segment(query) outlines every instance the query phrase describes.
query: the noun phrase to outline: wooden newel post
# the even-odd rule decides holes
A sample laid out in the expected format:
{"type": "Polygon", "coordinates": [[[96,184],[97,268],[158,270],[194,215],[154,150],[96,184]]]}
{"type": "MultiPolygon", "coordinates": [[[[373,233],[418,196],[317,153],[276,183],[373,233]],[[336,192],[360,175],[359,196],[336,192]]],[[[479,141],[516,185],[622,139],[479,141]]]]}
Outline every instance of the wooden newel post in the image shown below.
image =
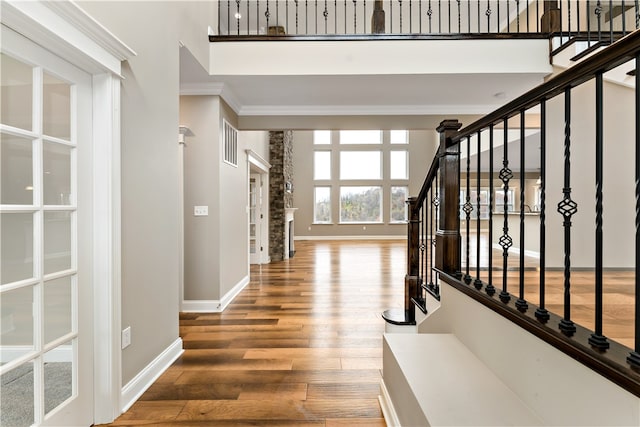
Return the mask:
{"type": "Polygon", "coordinates": [[[385,33],[385,12],[383,9],[383,0],[376,0],[374,4],[374,9],[371,20],[371,32],[374,34],[380,34],[385,33]]]}
{"type": "Polygon", "coordinates": [[[410,322],[415,322],[415,306],[411,299],[418,296],[419,278],[419,262],[420,252],[419,247],[420,243],[419,239],[420,221],[419,213],[416,208],[417,201],[417,197],[410,197],[407,201],[409,214],[408,231],[407,269],[405,279],[405,289],[404,298],[405,318],[410,322]]]}
{"type": "Polygon", "coordinates": [[[460,234],[459,227],[460,223],[459,212],[460,179],[459,160],[459,145],[447,147],[452,137],[456,135],[462,124],[456,120],[444,120],[436,130],[440,133],[440,141],[439,152],[441,156],[439,162],[440,179],[439,184],[440,211],[436,236],[436,249],[435,266],[442,271],[451,274],[459,274],[461,266],[460,251],[460,234]]]}

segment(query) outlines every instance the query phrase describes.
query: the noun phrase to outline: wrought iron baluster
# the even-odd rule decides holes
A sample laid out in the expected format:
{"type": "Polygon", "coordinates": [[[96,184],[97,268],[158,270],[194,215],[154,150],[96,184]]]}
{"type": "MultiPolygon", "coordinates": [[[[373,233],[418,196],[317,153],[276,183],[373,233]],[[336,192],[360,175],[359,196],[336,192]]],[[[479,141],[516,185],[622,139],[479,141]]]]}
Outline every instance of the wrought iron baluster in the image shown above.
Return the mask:
{"type": "Polygon", "coordinates": [[[622,10],[621,14],[622,22],[622,30],[623,36],[626,35],[626,19],[625,10],[626,12],[625,6],[625,2],[626,1],[622,0],[621,5],[622,10]]]}
{"type": "Polygon", "coordinates": [[[609,27],[610,37],[609,42],[613,44],[613,4],[612,0],[610,0],[609,3],[609,13],[610,17],[609,22],[609,27]]]}
{"type": "Polygon", "coordinates": [[[558,205],[557,210],[564,218],[563,224],[564,230],[564,316],[559,325],[560,329],[565,335],[570,336],[574,334],[576,330],[575,324],[571,319],[571,301],[570,294],[571,272],[571,218],[577,211],[577,203],[571,199],[570,176],[570,170],[571,114],[571,89],[567,88],[564,93],[565,101],[564,105],[565,111],[564,144],[564,176],[563,199],[558,205]]]}
{"type": "Polygon", "coordinates": [[[508,198],[509,182],[513,175],[512,171],[508,167],[509,163],[508,158],[508,118],[504,118],[503,157],[503,167],[500,171],[499,176],[503,184],[503,215],[504,219],[503,228],[503,235],[499,238],[499,243],[503,250],[503,262],[502,285],[502,289],[499,295],[500,300],[504,303],[508,303],[511,298],[507,290],[508,249],[513,245],[511,236],[509,236],[508,215],[508,198]]]}
{"type": "Polygon", "coordinates": [[[497,31],[495,32],[499,33],[500,31],[500,1],[498,1],[497,4],[497,31]]]}
{"type": "Polygon", "coordinates": [[[598,42],[602,41],[602,28],[601,24],[602,12],[602,7],[601,2],[602,1],[598,0],[594,12],[596,14],[597,18],[597,24],[598,42]]]}
{"type": "Polygon", "coordinates": [[[451,33],[451,4],[449,0],[448,5],[448,25],[449,33],[451,33]]]}
{"type": "Polygon", "coordinates": [[[527,1],[526,4],[526,14],[527,16],[526,21],[526,25],[527,33],[531,32],[530,31],[530,25],[529,20],[530,22],[529,7],[529,1],[527,1]]]}
{"type": "Polygon", "coordinates": [[[476,216],[476,276],[474,283],[475,288],[479,290],[482,286],[482,282],[480,276],[480,265],[481,241],[480,237],[481,229],[480,231],[481,215],[481,140],[481,132],[478,130],[477,137],[477,156],[476,187],[476,209],[477,207],[476,216]]]}
{"type": "Polygon", "coordinates": [[[438,33],[442,33],[442,17],[441,15],[442,11],[441,4],[441,0],[438,0],[438,33]]]}
{"type": "Polygon", "coordinates": [[[422,34],[422,0],[419,0],[418,5],[418,15],[419,33],[422,34]]]}
{"type": "Polygon", "coordinates": [[[279,35],[279,0],[276,0],[276,32],[275,30],[276,35],[279,35]]]}
{"type": "Polygon", "coordinates": [[[420,260],[421,270],[419,276],[420,280],[419,285],[426,282],[426,276],[427,266],[426,262],[428,251],[427,238],[425,234],[426,232],[426,223],[428,220],[428,214],[426,200],[422,202],[421,211],[420,236],[420,260]]]}
{"type": "Polygon", "coordinates": [[[338,16],[337,11],[337,0],[334,0],[334,34],[338,34],[337,27],[338,16]]]}
{"type": "Polygon", "coordinates": [[[237,31],[237,35],[241,34],[240,33],[240,0],[235,0],[236,6],[236,15],[235,15],[237,31]]]}
{"type": "Polygon", "coordinates": [[[520,111],[520,230],[519,275],[519,296],[515,303],[516,308],[522,312],[526,312],[528,305],[524,296],[525,274],[524,276],[525,260],[525,223],[524,225],[525,218],[525,111],[524,109],[520,111]]]}
{"type": "Polygon", "coordinates": [[[409,33],[411,34],[413,33],[412,26],[412,2],[413,1],[409,0],[409,33]]]}
{"type": "Polygon", "coordinates": [[[591,25],[590,4],[590,0],[586,0],[586,6],[587,34],[587,46],[590,47],[591,45],[591,25]]]}
{"type": "Polygon", "coordinates": [[[519,33],[520,33],[520,0],[516,0],[516,32],[519,33]]]}
{"type": "Polygon", "coordinates": [[[539,24],[540,26],[540,15],[539,4],[539,0],[536,0],[536,33],[539,33],[540,31],[539,24]]]}
{"type": "Polygon", "coordinates": [[[221,32],[221,12],[221,2],[218,2],[217,9],[218,7],[218,33],[220,36],[221,32]]]}
{"type": "Polygon", "coordinates": [[[539,306],[535,312],[536,318],[543,323],[548,321],[550,317],[548,310],[546,308],[546,282],[545,278],[546,260],[546,255],[545,251],[546,247],[546,155],[546,100],[542,99],[540,106],[540,118],[541,124],[540,145],[540,177],[541,181],[540,186],[540,259],[539,268],[540,266],[539,288],[539,306]]]}
{"type": "MultiPolygon", "coordinates": [[[[634,349],[627,358],[627,362],[636,367],[640,367],[640,299],[636,296],[640,295],[640,72],[637,71],[635,76],[635,142],[635,221],[635,295],[636,295],[634,311],[635,316],[634,321],[635,326],[634,337],[634,349]]],[[[640,53],[637,53],[635,59],[636,70],[640,70],[640,53]]],[[[639,10],[636,5],[636,17],[639,10]]]]}
{"type": "Polygon", "coordinates": [[[328,26],[327,28],[328,23],[327,20],[329,13],[328,11],[327,0],[325,0],[323,15],[324,19],[325,33],[326,35],[328,32],[328,26]]]}
{"type": "Polygon", "coordinates": [[[466,200],[463,206],[463,210],[466,215],[466,265],[464,279],[464,283],[469,284],[472,279],[469,273],[470,269],[470,215],[473,210],[473,206],[470,202],[470,137],[467,137],[467,141],[466,178],[466,200]]]}
{"type": "Polygon", "coordinates": [[[569,40],[571,37],[571,1],[569,0],[567,2],[567,19],[568,35],[569,40]]]}
{"type": "Polygon", "coordinates": [[[265,13],[266,23],[266,27],[267,35],[269,32],[269,25],[270,13],[269,4],[269,0],[267,0],[266,3],[266,9],[265,13]]]}
{"type": "Polygon", "coordinates": [[[489,33],[491,32],[490,27],[490,17],[492,13],[490,5],[490,1],[488,0],[487,3],[487,8],[485,12],[485,14],[487,18],[487,33],[489,33]]]}
{"type": "Polygon", "coordinates": [[[354,18],[354,34],[358,33],[357,32],[357,0],[353,0],[354,18]]]}
{"type": "Polygon", "coordinates": [[[289,1],[285,1],[285,31],[288,32],[290,31],[289,22],[289,1]]]}
{"type": "Polygon", "coordinates": [[[317,36],[318,32],[318,0],[315,0],[314,9],[314,13],[315,29],[315,33],[317,36]]]}
{"type": "Polygon", "coordinates": [[[578,0],[576,2],[576,17],[577,25],[576,32],[577,34],[581,34],[582,33],[580,25],[580,1],[578,0]]]}
{"type": "Polygon", "coordinates": [[[389,6],[390,12],[390,33],[393,34],[393,1],[391,0],[390,3],[390,8],[389,6]]]}
{"type": "Polygon", "coordinates": [[[260,32],[260,4],[259,0],[257,0],[256,3],[256,34],[259,34],[260,32]]]}
{"type": "Polygon", "coordinates": [[[640,28],[640,4],[639,0],[635,0],[635,27],[636,29],[640,28]]]}
{"type": "Polygon", "coordinates": [[[467,0],[467,16],[468,28],[468,32],[466,33],[470,34],[471,32],[471,27],[470,22],[471,24],[470,11],[470,5],[471,7],[470,1],[472,0],[467,0]]]}
{"type": "Polygon", "coordinates": [[[366,26],[367,21],[366,16],[367,18],[366,11],[366,1],[368,0],[363,0],[363,24],[364,30],[363,34],[365,34],[367,33],[366,26]]]}
{"type": "Polygon", "coordinates": [[[560,35],[561,43],[563,42],[562,37],[563,39],[563,31],[564,27],[563,20],[562,15],[563,17],[563,2],[561,1],[559,2],[558,3],[559,14],[560,24],[560,35]]]}
{"type": "Polygon", "coordinates": [[[344,34],[347,34],[347,0],[344,0],[344,34]]]}
{"type": "Polygon", "coordinates": [[[595,157],[596,161],[595,169],[596,179],[596,208],[595,259],[595,329],[588,341],[590,345],[601,350],[609,349],[609,343],[603,333],[603,232],[602,228],[603,198],[603,147],[604,143],[603,128],[603,73],[600,72],[596,74],[596,142],[596,153],[595,157]]]}
{"type": "Polygon", "coordinates": [[[226,20],[227,28],[227,35],[230,35],[231,33],[231,29],[230,10],[230,2],[231,1],[227,0],[227,22],[226,20]]]}
{"type": "Polygon", "coordinates": [[[460,5],[460,1],[462,0],[456,0],[457,4],[457,8],[458,26],[458,32],[460,35],[461,31],[461,20],[460,5]]]}
{"type": "Polygon", "coordinates": [[[247,26],[246,24],[247,31],[247,35],[251,34],[250,33],[250,3],[251,2],[247,1],[247,26]]]}
{"type": "Polygon", "coordinates": [[[308,15],[308,0],[305,0],[305,34],[308,34],[308,20],[309,22],[308,15]]]}
{"type": "Polygon", "coordinates": [[[491,124],[489,128],[490,135],[489,146],[489,211],[488,234],[488,241],[487,245],[488,255],[488,283],[485,289],[486,293],[492,297],[495,293],[495,288],[493,285],[493,218],[494,196],[494,178],[493,173],[494,151],[494,124],[491,124]]]}
{"type": "Polygon", "coordinates": [[[430,226],[430,233],[431,255],[430,262],[431,268],[430,272],[429,285],[435,292],[438,292],[433,280],[434,249],[435,249],[436,241],[435,237],[433,233],[433,227],[434,221],[437,225],[440,201],[439,196],[439,186],[438,182],[439,170],[435,175],[435,195],[433,198],[431,203],[432,207],[432,214],[430,226]]]}
{"type": "Polygon", "coordinates": [[[399,6],[399,32],[402,33],[403,22],[402,9],[402,0],[398,0],[399,6]]]}
{"type": "Polygon", "coordinates": [[[510,5],[509,0],[507,0],[506,6],[507,8],[507,32],[511,32],[510,26],[511,28],[510,21],[511,23],[510,16],[510,5]]]}

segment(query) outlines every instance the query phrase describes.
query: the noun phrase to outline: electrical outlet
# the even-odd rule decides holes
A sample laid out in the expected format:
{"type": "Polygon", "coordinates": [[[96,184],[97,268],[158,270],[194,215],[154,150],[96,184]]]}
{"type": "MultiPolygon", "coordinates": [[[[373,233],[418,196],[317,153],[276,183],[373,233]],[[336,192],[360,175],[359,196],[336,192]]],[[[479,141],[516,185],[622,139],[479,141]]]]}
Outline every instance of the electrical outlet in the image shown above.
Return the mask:
{"type": "Polygon", "coordinates": [[[131,344],[131,328],[130,326],[122,330],[121,337],[121,349],[125,349],[127,347],[131,344]]]}
{"type": "Polygon", "coordinates": [[[208,206],[194,206],[194,216],[208,216],[208,206]]]}

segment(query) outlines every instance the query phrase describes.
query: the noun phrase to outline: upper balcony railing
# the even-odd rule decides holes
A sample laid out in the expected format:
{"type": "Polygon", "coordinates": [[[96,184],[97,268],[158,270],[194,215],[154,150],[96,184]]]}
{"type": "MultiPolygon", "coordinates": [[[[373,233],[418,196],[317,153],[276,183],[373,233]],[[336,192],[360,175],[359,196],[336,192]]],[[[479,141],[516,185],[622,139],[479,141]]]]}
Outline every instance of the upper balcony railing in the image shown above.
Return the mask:
{"type": "Polygon", "coordinates": [[[583,0],[219,0],[218,4],[218,33],[210,36],[210,41],[251,40],[309,40],[435,38],[534,38],[555,35],[567,38],[580,37],[596,41],[613,40],[638,28],[640,21],[639,1],[627,0],[608,1],[583,0]]]}

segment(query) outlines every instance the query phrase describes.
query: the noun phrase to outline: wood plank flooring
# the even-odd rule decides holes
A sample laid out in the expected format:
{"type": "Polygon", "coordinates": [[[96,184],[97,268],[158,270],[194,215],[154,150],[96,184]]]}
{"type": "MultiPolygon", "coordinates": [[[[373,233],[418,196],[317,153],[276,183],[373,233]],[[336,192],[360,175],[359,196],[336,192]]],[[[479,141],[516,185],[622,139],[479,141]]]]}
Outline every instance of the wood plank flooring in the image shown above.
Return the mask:
{"type": "Polygon", "coordinates": [[[130,409],[110,425],[217,426],[337,426],[372,427],[385,426],[378,400],[382,363],[382,334],[385,326],[380,314],[387,308],[402,308],[404,279],[406,267],[406,240],[392,241],[296,242],[297,254],[290,260],[259,266],[252,266],[250,283],[222,314],[184,313],[180,315],[180,334],[183,339],[185,352],[130,409]]]}
{"type": "MultiPolygon", "coordinates": [[[[113,426],[155,425],[162,426],[325,426],[385,426],[378,401],[384,323],[380,315],[387,308],[402,308],[406,257],[406,240],[386,241],[296,241],[297,254],[293,259],[251,268],[251,281],[222,314],[184,313],[180,315],[180,334],[183,339],[185,352],[113,426]]],[[[633,327],[633,272],[606,272],[604,334],[628,346],[632,345],[633,327]]],[[[591,326],[593,315],[593,272],[575,272],[572,277],[573,320],[586,326],[591,326]]],[[[562,299],[562,271],[546,271],[548,308],[560,311],[562,299]]],[[[533,267],[526,271],[527,299],[537,304],[539,272],[533,267]]],[[[516,293],[517,271],[508,271],[509,290],[516,293]]],[[[501,284],[500,272],[494,272],[496,285],[501,284]]],[[[485,271],[480,274],[487,281],[485,271]]]]}

